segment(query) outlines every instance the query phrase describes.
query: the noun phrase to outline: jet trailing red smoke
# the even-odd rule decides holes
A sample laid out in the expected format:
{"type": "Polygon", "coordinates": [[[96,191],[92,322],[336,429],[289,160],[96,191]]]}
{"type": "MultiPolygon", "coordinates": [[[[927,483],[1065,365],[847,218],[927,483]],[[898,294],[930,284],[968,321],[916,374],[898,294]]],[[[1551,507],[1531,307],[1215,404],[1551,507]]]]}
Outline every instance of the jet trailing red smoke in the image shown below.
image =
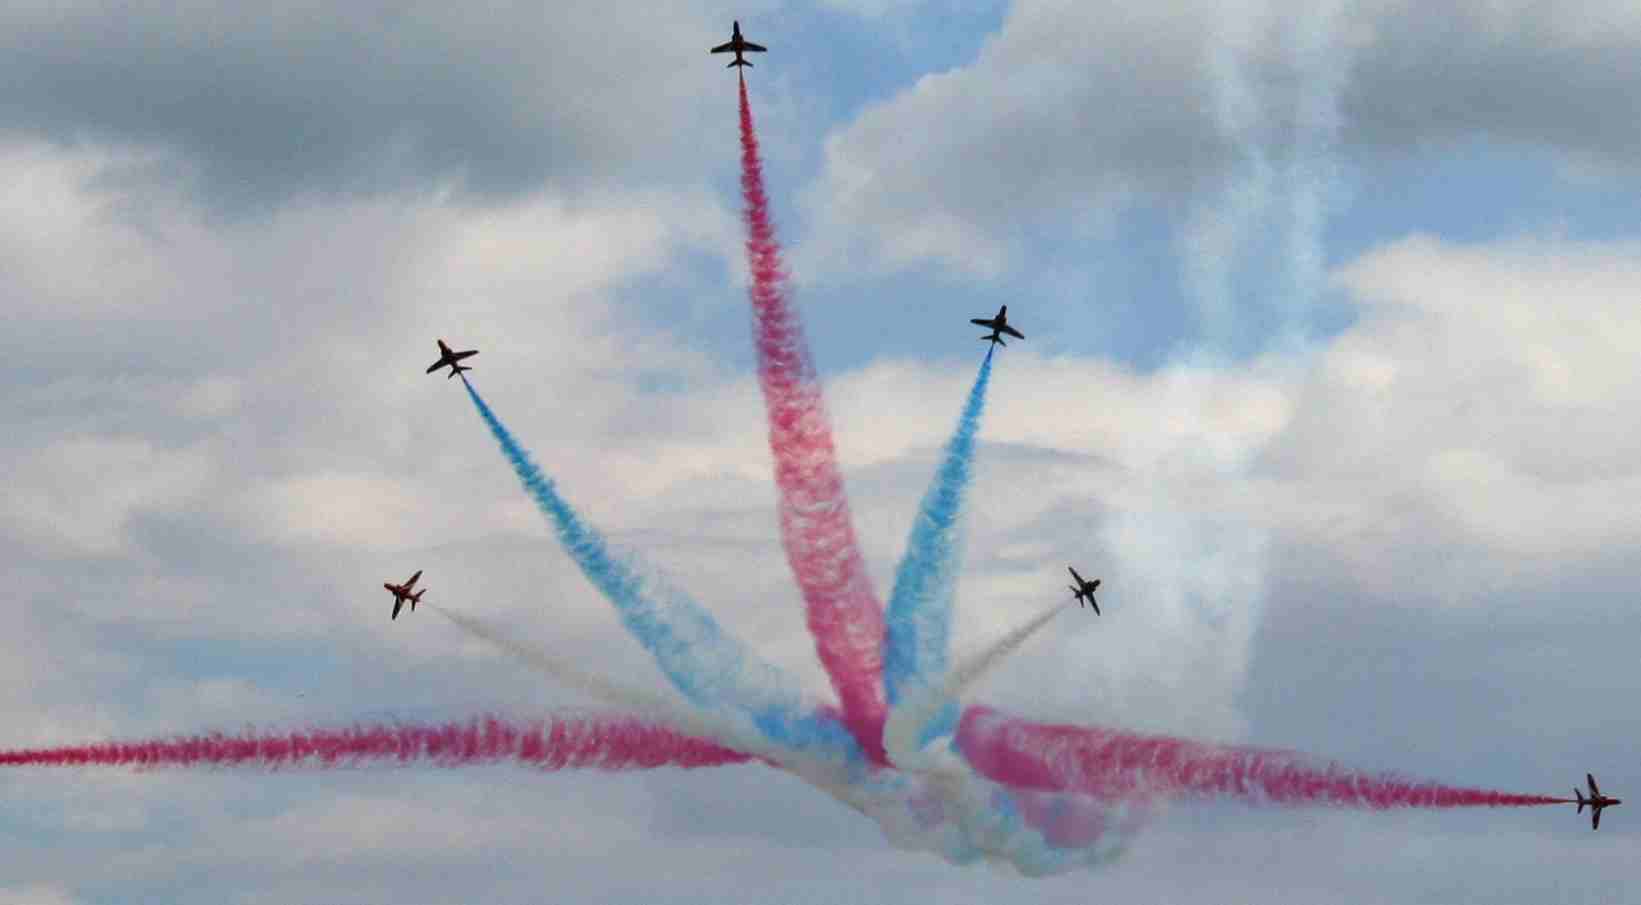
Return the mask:
{"type": "Polygon", "coordinates": [[[439,724],[363,725],[337,729],[302,729],[280,732],[213,733],[157,739],[0,751],[0,766],[115,766],[138,767],[205,766],[248,766],[272,769],[286,767],[327,769],[371,763],[428,764],[451,767],[508,761],[545,770],[573,769],[632,770],[665,767],[698,768],[746,762],[751,758],[709,742],[628,718],[579,716],[523,723],[492,716],[439,724]]]}
{"type": "Polygon", "coordinates": [[[1567,803],[1565,799],[1450,786],[1388,774],[1357,771],[1295,752],[1214,744],[1100,728],[1034,723],[978,705],[964,711],[954,742],[970,765],[991,780],[1020,788],[1081,793],[1104,799],[1212,797],[1259,803],[1330,806],[1377,810],[1405,807],[1428,808],[1526,806],[1567,803]]]}

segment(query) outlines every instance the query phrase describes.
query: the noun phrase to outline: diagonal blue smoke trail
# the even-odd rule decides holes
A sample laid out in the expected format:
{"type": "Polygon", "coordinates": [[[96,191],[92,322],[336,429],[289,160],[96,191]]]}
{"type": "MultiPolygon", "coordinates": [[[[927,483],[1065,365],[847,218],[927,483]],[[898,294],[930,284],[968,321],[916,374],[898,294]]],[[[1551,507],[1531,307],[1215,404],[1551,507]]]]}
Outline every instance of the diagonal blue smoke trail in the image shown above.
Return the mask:
{"type": "Polygon", "coordinates": [[[616,608],[625,627],[650,652],[665,675],[688,700],[705,709],[728,708],[742,712],[774,744],[829,760],[859,761],[864,755],[842,723],[806,706],[800,689],[787,674],[753,654],[742,643],[725,633],[706,610],[682,592],[653,575],[640,573],[629,556],[620,555],[568,504],[464,377],[466,391],[528,492],[554,528],[562,545],[584,574],[616,608]]]}
{"type": "Polygon", "coordinates": [[[884,683],[891,707],[917,687],[936,682],[946,671],[953,595],[961,543],[959,524],[966,489],[970,483],[975,442],[990,376],[994,346],[986,354],[953,436],[946,445],[944,459],[924,497],[899,566],[887,610],[884,652],[884,683]]]}

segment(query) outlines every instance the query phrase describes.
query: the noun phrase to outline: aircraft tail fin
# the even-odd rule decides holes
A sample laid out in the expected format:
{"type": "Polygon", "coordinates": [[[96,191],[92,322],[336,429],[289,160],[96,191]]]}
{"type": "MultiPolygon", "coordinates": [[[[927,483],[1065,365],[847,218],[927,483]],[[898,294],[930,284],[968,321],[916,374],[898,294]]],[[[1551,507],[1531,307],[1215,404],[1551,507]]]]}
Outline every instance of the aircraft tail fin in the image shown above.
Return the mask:
{"type": "Polygon", "coordinates": [[[752,63],[743,59],[738,59],[728,64],[727,68],[733,68],[738,66],[753,67],[752,63]]]}
{"type": "Polygon", "coordinates": [[[1581,791],[1575,787],[1575,794],[1577,802],[1577,813],[1582,813],[1583,808],[1587,804],[1587,800],[1583,796],[1581,791]]]}
{"type": "Polygon", "coordinates": [[[472,367],[464,366],[457,364],[451,364],[452,371],[447,375],[447,379],[453,378],[460,373],[472,370],[472,367]]]}

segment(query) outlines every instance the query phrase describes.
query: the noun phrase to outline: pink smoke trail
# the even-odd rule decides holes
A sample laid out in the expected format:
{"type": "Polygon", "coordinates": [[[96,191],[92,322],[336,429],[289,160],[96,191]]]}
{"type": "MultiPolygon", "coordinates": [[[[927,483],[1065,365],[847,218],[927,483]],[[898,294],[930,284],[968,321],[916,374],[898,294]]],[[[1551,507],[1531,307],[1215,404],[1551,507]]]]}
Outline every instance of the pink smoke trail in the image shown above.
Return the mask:
{"type": "Polygon", "coordinates": [[[886,712],[881,681],[884,622],[882,605],[873,590],[855,538],[843,480],[838,467],[820,385],[797,316],[788,303],[784,269],[769,212],[756,136],[744,76],[739,89],[742,176],[756,348],[774,458],[783,546],[806,604],[807,619],[820,659],[841,701],[846,725],[874,762],[886,763],[881,734],[886,712]]]}
{"type": "Polygon", "coordinates": [[[1104,799],[1197,796],[1224,797],[1257,803],[1310,804],[1378,810],[1402,807],[1435,808],[1490,806],[1527,806],[1565,803],[1564,799],[1449,786],[1392,775],[1360,772],[1293,752],[1206,743],[1106,729],[1034,723],[976,705],[963,713],[955,744],[972,767],[994,781],[1018,788],[1076,792],[1104,799]]]}
{"type": "Polygon", "coordinates": [[[588,768],[614,771],[665,767],[698,768],[746,762],[751,758],[709,742],[625,717],[578,716],[520,724],[494,716],[428,725],[367,725],[336,729],[307,729],[282,732],[248,731],[235,735],[215,733],[157,739],[0,751],[0,766],[124,766],[144,768],[175,766],[249,766],[273,769],[285,767],[330,769],[366,763],[429,764],[447,767],[508,761],[545,770],[588,768]]]}

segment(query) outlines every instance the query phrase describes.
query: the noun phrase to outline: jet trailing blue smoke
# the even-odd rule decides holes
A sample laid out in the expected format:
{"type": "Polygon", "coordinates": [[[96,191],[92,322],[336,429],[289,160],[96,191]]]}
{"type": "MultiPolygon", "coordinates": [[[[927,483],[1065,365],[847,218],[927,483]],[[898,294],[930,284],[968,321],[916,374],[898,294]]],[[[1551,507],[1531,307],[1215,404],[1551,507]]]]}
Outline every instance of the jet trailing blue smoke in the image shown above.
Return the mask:
{"type": "Polygon", "coordinates": [[[900,564],[886,614],[884,682],[891,707],[920,687],[939,683],[947,668],[950,625],[961,543],[960,520],[965,493],[971,481],[975,442],[991,372],[993,347],[988,350],[935,477],[923,499],[900,564]]]}
{"type": "Polygon", "coordinates": [[[824,760],[858,762],[864,754],[842,723],[807,703],[794,679],[746,649],[744,645],[724,632],[704,608],[654,574],[638,569],[631,555],[620,554],[559,495],[553,485],[464,377],[465,389],[524,486],[554,528],[562,546],[587,578],[615,607],[626,629],[653,655],[659,667],[681,694],[702,709],[740,711],[770,743],[824,760]]]}

